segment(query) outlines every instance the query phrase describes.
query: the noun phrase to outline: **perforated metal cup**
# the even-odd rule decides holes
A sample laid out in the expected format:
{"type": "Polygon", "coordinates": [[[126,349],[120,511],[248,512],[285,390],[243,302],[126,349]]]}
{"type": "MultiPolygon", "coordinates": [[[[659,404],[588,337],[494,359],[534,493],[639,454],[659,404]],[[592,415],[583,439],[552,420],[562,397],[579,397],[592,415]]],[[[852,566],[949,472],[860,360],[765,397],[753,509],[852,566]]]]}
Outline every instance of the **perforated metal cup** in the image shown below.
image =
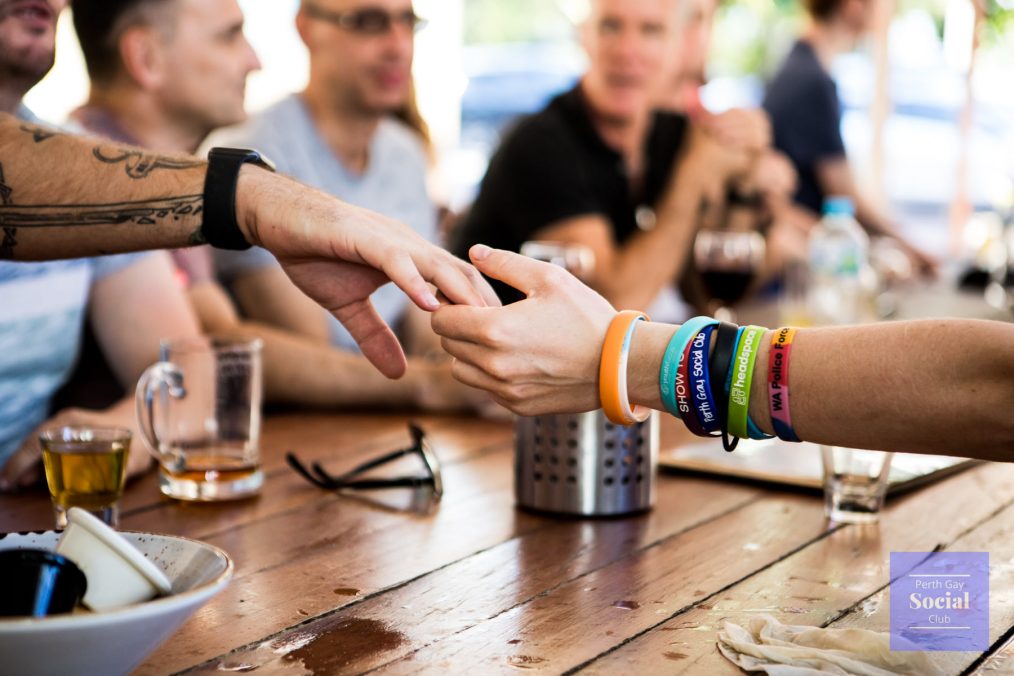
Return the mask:
{"type": "Polygon", "coordinates": [[[643,423],[628,427],[616,425],[608,421],[601,410],[582,414],[529,417],[519,417],[515,424],[515,486],[517,505],[538,511],[585,516],[612,516],[640,512],[651,508],[654,504],[659,442],[658,413],[654,413],[643,423]]]}

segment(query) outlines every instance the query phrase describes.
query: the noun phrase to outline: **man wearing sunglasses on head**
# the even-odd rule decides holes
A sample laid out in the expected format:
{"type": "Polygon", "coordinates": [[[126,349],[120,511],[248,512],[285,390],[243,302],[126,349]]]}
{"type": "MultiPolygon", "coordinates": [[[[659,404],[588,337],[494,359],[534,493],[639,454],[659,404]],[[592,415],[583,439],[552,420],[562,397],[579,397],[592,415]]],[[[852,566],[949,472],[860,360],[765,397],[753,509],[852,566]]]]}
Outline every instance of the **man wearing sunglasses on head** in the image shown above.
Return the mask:
{"type": "MultiPolygon", "coordinates": [[[[286,97],[243,124],[214,134],[208,144],[256,148],[275,161],[279,173],[287,174],[346,201],[404,222],[432,243],[436,241],[437,211],[426,191],[427,157],[421,135],[394,117],[412,103],[411,72],[415,31],[422,25],[409,0],[303,0],[296,18],[298,32],[308,49],[310,61],[309,80],[305,91],[286,97]]],[[[216,253],[217,275],[232,292],[242,312],[251,319],[326,341],[343,350],[356,351],[356,345],[345,328],[321,311],[292,285],[270,255],[262,250],[216,253]]],[[[489,403],[487,398],[451,379],[449,365],[411,357],[406,382],[419,382],[416,404],[425,410],[447,405],[479,409],[489,403]]],[[[415,321],[403,294],[389,286],[371,296],[379,314],[405,338],[410,353],[420,334],[436,350],[436,342],[426,322],[415,321]],[[404,330],[413,322],[418,331],[404,330]]]]}

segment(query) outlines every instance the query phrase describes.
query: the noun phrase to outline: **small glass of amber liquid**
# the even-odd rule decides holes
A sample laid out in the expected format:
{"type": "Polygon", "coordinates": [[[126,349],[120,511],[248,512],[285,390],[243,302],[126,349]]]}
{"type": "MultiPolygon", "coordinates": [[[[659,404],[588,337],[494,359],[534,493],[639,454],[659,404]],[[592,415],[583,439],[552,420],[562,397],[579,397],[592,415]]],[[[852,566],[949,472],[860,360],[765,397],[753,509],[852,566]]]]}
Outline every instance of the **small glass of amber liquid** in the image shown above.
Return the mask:
{"type": "Polygon", "coordinates": [[[67,511],[72,507],[78,507],[86,510],[114,528],[118,526],[118,503],[124,492],[127,462],[132,433],[127,429],[78,426],[65,426],[44,430],[40,436],[46,478],[54,509],[57,530],[61,530],[67,526],[67,511]]]}

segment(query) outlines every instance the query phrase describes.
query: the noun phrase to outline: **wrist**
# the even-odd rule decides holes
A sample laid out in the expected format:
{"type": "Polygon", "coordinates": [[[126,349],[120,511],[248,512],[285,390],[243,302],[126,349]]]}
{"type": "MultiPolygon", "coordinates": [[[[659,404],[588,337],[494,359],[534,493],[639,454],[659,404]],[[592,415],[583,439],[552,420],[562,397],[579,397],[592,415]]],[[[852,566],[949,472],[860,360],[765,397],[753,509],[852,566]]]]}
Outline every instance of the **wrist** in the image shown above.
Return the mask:
{"type": "Polygon", "coordinates": [[[663,408],[658,382],[663,355],[668,344],[678,327],[670,324],[649,322],[644,322],[633,335],[628,366],[628,389],[631,403],[659,410],[663,408]]]}
{"type": "Polygon", "coordinates": [[[258,218],[258,206],[271,203],[275,200],[264,200],[265,191],[270,188],[273,177],[270,171],[253,164],[246,163],[240,168],[237,180],[235,203],[236,225],[248,243],[257,246],[262,245],[259,228],[259,223],[264,221],[258,218]]]}
{"type": "Polygon", "coordinates": [[[248,238],[249,228],[246,232],[240,228],[237,207],[240,172],[247,163],[258,165],[273,172],[275,167],[256,150],[240,148],[214,147],[209,152],[203,194],[203,219],[201,227],[201,239],[216,248],[231,250],[247,250],[253,245],[248,238]]]}

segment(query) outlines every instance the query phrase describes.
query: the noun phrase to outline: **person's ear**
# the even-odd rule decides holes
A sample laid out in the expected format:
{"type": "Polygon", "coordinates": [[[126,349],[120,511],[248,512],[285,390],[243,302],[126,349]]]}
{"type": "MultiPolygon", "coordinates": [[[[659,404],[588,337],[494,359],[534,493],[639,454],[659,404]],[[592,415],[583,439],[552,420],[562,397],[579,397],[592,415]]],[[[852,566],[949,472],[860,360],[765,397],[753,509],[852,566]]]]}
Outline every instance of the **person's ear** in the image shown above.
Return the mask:
{"type": "Polygon", "coordinates": [[[159,88],[165,80],[165,71],[167,66],[164,45],[154,30],[148,27],[139,26],[126,29],[119,42],[119,53],[125,75],[143,90],[154,90],[159,88]]]}
{"type": "Polygon", "coordinates": [[[591,16],[587,16],[577,27],[577,35],[579,43],[586,53],[590,53],[590,49],[592,36],[592,32],[595,28],[591,25],[593,20],[591,16]]]}
{"type": "Polygon", "coordinates": [[[308,49],[311,47],[312,37],[312,22],[307,15],[305,10],[302,5],[297,13],[295,22],[297,31],[301,39],[308,49]]]}

